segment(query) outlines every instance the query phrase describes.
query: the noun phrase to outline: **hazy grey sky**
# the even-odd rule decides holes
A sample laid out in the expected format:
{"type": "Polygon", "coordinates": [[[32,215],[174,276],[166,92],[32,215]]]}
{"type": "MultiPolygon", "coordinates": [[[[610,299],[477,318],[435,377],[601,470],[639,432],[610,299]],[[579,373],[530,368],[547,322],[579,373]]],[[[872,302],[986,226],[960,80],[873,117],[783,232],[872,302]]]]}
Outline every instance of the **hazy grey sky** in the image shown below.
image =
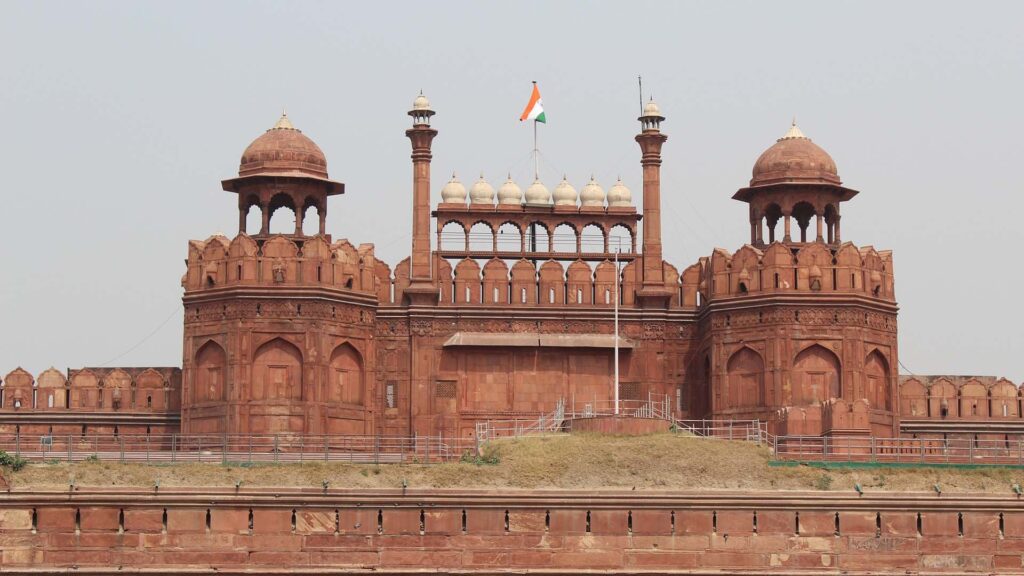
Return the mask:
{"type": "Polygon", "coordinates": [[[345,182],[347,193],[330,201],[327,227],[334,237],[376,243],[379,256],[393,265],[409,253],[411,200],[407,109],[421,88],[436,108],[433,198],[454,169],[467,184],[482,170],[496,187],[510,169],[524,189],[530,173],[531,130],[517,121],[535,79],[542,91],[549,124],[540,128],[544,179],[551,188],[564,172],[579,189],[592,172],[607,189],[619,174],[640,198],[636,76],[640,73],[667,117],[662,186],[666,258],[681,269],[718,246],[735,250],[750,238],[746,206],[729,198],[748,181],[755,158],[784,133],[793,114],[806,134],[833,155],[845,184],[862,192],[844,208],[843,239],[894,251],[902,362],[916,373],[992,374],[1024,380],[1024,316],[1019,305],[1024,281],[1019,250],[1024,200],[1021,171],[1024,127],[1024,4],[971,2],[349,2],[0,2],[0,168],[0,263],[0,375],[20,364],[35,373],[45,368],[104,364],[134,346],[166,320],[164,326],[115,365],[181,365],[181,278],[188,240],[237,231],[236,196],[220,190],[219,180],[235,175],[243,148],[276,121],[281,109],[326,152],[331,177],[345,182]]]}

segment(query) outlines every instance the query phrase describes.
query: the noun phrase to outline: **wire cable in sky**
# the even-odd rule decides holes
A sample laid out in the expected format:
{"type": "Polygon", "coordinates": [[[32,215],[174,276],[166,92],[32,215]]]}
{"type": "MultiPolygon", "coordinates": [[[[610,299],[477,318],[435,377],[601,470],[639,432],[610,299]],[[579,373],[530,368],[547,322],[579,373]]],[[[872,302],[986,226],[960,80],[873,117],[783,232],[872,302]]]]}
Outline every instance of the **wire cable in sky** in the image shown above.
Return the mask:
{"type": "Polygon", "coordinates": [[[182,306],[180,304],[176,304],[174,311],[166,318],[151,332],[126,351],[107,361],[100,365],[101,367],[105,367],[118,360],[138,348],[156,334],[173,318],[182,310],[182,306]]]}

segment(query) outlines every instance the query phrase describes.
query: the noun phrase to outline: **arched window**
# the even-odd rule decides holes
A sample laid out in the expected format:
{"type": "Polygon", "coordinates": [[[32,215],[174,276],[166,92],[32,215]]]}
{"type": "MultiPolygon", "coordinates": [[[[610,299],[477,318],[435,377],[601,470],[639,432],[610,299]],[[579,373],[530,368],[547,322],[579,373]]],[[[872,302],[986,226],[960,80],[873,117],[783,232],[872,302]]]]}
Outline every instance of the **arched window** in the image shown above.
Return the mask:
{"type": "Polygon", "coordinates": [[[571,253],[576,252],[577,238],[576,230],[568,224],[562,223],[555,228],[553,242],[552,251],[556,252],[571,253]]]}
{"type": "Polygon", "coordinates": [[[466,250],[467,245],[467,234],[465,229],[459,222],[448,222],[443,225],[439,235],[439,250],[458,251],[466,250]]]}
{"type": "Polygon", "coordinates": [[[493,252],[494,249],[495,237],[494,231],[489,224],[482,222],[477,222],[471,227],[469,235],[469,250],[477,252],[493,252]]]}
{"type": "Polygon", "coordinates": [[[522,234],[518,227],[512,223],[506,222],[501,225],[498,230],[497,243],[498,252],[520,252],[522,249],[522,234]]]}
{"type": "Polygon", "coordinates": [[[296,229],[296,222],[297,214],[293,199],[287,194],[279,193],[272,197],[269,206],[269,232],[275,234],[293,234],[296,229]]]}

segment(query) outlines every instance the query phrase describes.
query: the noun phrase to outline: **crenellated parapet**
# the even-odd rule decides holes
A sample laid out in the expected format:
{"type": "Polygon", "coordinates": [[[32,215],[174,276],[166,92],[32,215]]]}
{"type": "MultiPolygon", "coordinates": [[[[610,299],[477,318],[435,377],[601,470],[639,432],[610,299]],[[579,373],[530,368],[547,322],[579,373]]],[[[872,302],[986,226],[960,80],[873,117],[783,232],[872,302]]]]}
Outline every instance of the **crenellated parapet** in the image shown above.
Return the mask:
{"type": "Polygon", "coordinates": [[[927,376],[900,376],[899,397],[901,418],[905,420],[931,420],[936,421],[959,420],[967,421],[1022,420],[1021,404],[1022,392],[1021,387],[1007,379],[990,376],[958,376],[931,375],[927,376]]]}
{"type": "MultiPolygon", "coordinates": [[[[747,244],[734,253],[716,248],[710,257],[701,258],[694,273],[699,279],[696,287],[702,305],[719,300],[767,295],[811,294],[820,296],[833,295],[861,296],[891,303],[895,301],[892,251],[877,251],[872,246],[858,247],[848,242],[836,247],[821,243],[810,243],[797,247],[777,242],[762,249],[747,244]]],[[[692,275],[688,286],[692,286],[692,275]]]]}
{"type": "Polygon", "coordinates": [[[375,296],[383,302],[390,302],[390,268],[374,256],[374,247],[371,243],[354,246],[345,239],[330,243],[320,235],[302,239],[281,235],[274,235],[258,240],[243,233],[230,240],[222,235],[214,235],[204,241],[190,240],[186,264],[187,270],[181,281],[188,295],[231,288],[290,287],[315,287],[375,296]]]}
{"type": "Polygon", "coordinates": [[[96,367],[69,369],[63,373],[52,367],[35,376],[20,367],[10,372],[0,380],[0,411],[27,412],[59,412],[63,411],[84,412],[100,411],[113,412],[135,412],[156,413],[175,412],[180,409],[181,369],[169,367],[96,367]]]}

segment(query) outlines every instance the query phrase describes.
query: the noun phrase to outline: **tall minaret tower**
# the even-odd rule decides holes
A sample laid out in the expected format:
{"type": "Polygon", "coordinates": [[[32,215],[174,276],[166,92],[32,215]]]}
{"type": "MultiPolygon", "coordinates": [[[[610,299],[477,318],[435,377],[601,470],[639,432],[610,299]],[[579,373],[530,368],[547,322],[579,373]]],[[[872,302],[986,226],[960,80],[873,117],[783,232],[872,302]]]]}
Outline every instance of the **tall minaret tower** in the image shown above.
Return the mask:
{"type": "Polygon", "coordinates": [[[643,106],[643,113],[638,119],[641,123],[642,131],[635,138],[639,144],[642,152],[641,164],[643,169],[643,225],[641,285],[637,298],[642,308],[667,308],[672,293],[665,285],[662,254],[660,183],[661,149],[668,137],[660,132],[660,124],[664,119],[657,104],[652,99],[643,106]]]}
{"type": "Polygon", "coordinates": [[[412,250],[410,261],[410,285],[403,292],[409,304],[431,305],[438,302],[438,288],[433,275],[430,238],[430,165],[432,157],[431,149],[432,141],[438,132],[430,127],[430,119],[435,113],[430,107],[429,101],[421,92],[414,102],[412,109],[408,113],[413,119],[413,126],[406,131],[406,136],[410,139],[412,147],[413,177],[413,205],[412,250]]]}

